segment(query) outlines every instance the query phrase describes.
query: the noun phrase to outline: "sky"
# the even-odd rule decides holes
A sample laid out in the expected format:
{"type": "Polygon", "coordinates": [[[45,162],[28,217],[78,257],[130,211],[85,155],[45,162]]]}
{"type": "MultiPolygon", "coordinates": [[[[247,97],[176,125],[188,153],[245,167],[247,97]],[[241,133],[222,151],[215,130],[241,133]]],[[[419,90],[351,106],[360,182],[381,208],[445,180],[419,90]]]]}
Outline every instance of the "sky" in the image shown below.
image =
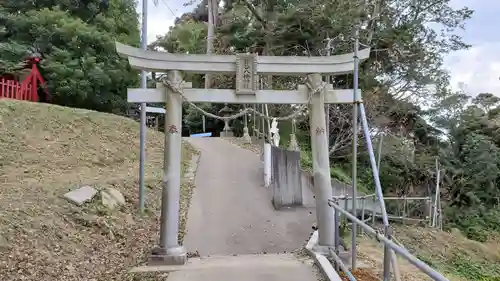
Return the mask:
{"type": "MultiPolygon", "coordinates": [[[[498,18],[500,15],[500,0],[452,0],[451,3],[453,7],[460,7],[467,6],[475,11],[472,18],[466,23],[465,30],[458,32],[468,44],[472,45],[471,49],[454,52],[445,57],[445,65],[451,76],[451,84],[455,89],[462,88],[468,93],[473,96],[483,92],[490,92],[500,96],[500,33],[495,26],[500,27],[500,22],[498,18]]],[[[163,35],[168,32],[169,28],[173,23],[175,18],[191,10],[193,6],[183,7],[184,0],[158,0],[158,5],[154,4],[153,0],[143,0],[148,2],[148,33],[148,43],[153,42],[158,35],[163,35]]],[[[142,12],[141,2],[138,8],[138,13],[142,12]]]]}

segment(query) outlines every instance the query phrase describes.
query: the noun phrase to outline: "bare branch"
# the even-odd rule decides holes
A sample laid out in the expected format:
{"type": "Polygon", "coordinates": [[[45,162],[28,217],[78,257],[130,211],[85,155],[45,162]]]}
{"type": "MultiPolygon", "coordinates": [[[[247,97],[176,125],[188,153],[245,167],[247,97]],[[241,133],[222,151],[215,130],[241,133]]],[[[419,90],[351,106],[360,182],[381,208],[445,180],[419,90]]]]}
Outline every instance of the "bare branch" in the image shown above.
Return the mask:
{"type": "Polygon", "coordinates": [[[377,21],[379,17],[380,9],[380,8],[383,4],[383,0],[380,0],[380,4],[378,0],[374,0],[374,4],[373,13],[368,24],[369,34],[368,32],[366,43],[368,45],[370,45],[375,31],[377,21]]]}
{"type": "Polygon", "coordinates": [[[266,23],[262,17],[259,14],[254,6],[247,0],[243,0],[243,1],[247,7],[250,11],[256,18],[258,20],[264,25],[266,24],[266,23]]]}

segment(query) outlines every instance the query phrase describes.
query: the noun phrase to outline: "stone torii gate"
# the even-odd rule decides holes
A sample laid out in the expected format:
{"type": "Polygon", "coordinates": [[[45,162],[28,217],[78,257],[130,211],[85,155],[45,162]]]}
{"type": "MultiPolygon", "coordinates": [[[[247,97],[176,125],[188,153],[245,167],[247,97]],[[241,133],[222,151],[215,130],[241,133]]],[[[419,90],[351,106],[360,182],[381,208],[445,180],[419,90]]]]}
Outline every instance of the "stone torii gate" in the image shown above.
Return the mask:
{"type": "MultiPolygon", "coordinates": [[[[128,89],[128,103],[166,102],[164,179],[162,195],[160,242],[158,247],[154,249],[151,258],[164,264],[184,264],[187,259],[186,250],[178,243],[181,170],[181,149],[182,107],[183,99],[193,102],[244,104],[309,104],[311,139],[313,155],[317,221],[319,230],[318,250],[334,247],[334,214],[327,201],[332,198],[328,142],[326,134],[325,103],[346,103],[361,102],[361,92],[357,89],[355,97],[350,89],[335,90],[331,84],[325,85],[322,81],[322,75],[335,75],[352,73],[354,69],[354,53],[325,57],[296,57],[258,56],[254,54],[220,55],[197,54],[193,55],[148,51],[116,43],[117,52],[128,59],[131,66],[136,69],[158,72],[167,72],[168,83],[177,87],[179,91],[167,87],[159,82],[156,89],[128,89]],[[182,81],[180,71],[198,73],[236,74],[237,85],[235,90],[227,89],[193,89],[190,83],[182,81]],[[310,88],[300,84],[297,90],[258,90],[258,75],[291,76],[308,75],[310,88]]],[[[358,57],[361,61],[369,58],[370,48],[358,52],[358,57]]]]}

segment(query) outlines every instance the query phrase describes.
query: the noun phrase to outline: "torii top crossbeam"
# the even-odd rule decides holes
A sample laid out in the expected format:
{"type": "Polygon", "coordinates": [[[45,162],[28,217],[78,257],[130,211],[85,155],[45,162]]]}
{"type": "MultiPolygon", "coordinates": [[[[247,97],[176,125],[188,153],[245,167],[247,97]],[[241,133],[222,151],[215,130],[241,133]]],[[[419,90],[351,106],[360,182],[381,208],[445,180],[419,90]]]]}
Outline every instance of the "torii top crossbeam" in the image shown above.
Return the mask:
{"type": "MultiPolygon", "coordinates": [[[[130,65],[135,68],[151,71],[177,70],[194,73],[235,73],[237,69],[237,55],[176,54],[144,50],[126,45],[117,42],[116,45],[117,52],[121,55],[128,58],[130,65]]],[[[348,53],[343,55],[316,57],[284,56],[256,56],[256,72],[263,75],[268,74],[286,76],[294,76],[312,73],[317,73],[325,75],[339,75],[353,72],[354,68],[354,53],[348,53]]],[[[370,47],[357,52],[360,61],[366,60],[370,54],[370,47]]]]}

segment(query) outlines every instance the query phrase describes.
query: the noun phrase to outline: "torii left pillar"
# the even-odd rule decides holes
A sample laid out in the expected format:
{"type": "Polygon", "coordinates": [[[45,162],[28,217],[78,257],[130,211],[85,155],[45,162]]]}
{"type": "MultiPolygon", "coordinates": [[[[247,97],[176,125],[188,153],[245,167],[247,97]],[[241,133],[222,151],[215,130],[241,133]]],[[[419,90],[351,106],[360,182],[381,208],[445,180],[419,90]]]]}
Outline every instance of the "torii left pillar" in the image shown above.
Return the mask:
{"type": "MultiPolygon", "coordinates": [[[[150,258],[150,263],[169,265],[181,265],[186,263],[187,259],[187,255],[183,246],[178,243],[180,203],[181,169],[182,123],[182,98],[180,94],[175,92],[170,89],[165,89],[164,85],[158,84],[157,87],[162,87],[165,91],[166,110],[164,127],[165,133],[164,164],[163,186],[162,189],[161,212],[160,241],[159,245],[154,249],[150,258]]],[[[181,85],[182,81],[180,72],[175,70],[167,72],[167,79],[174,85],[181,85]]]]}

